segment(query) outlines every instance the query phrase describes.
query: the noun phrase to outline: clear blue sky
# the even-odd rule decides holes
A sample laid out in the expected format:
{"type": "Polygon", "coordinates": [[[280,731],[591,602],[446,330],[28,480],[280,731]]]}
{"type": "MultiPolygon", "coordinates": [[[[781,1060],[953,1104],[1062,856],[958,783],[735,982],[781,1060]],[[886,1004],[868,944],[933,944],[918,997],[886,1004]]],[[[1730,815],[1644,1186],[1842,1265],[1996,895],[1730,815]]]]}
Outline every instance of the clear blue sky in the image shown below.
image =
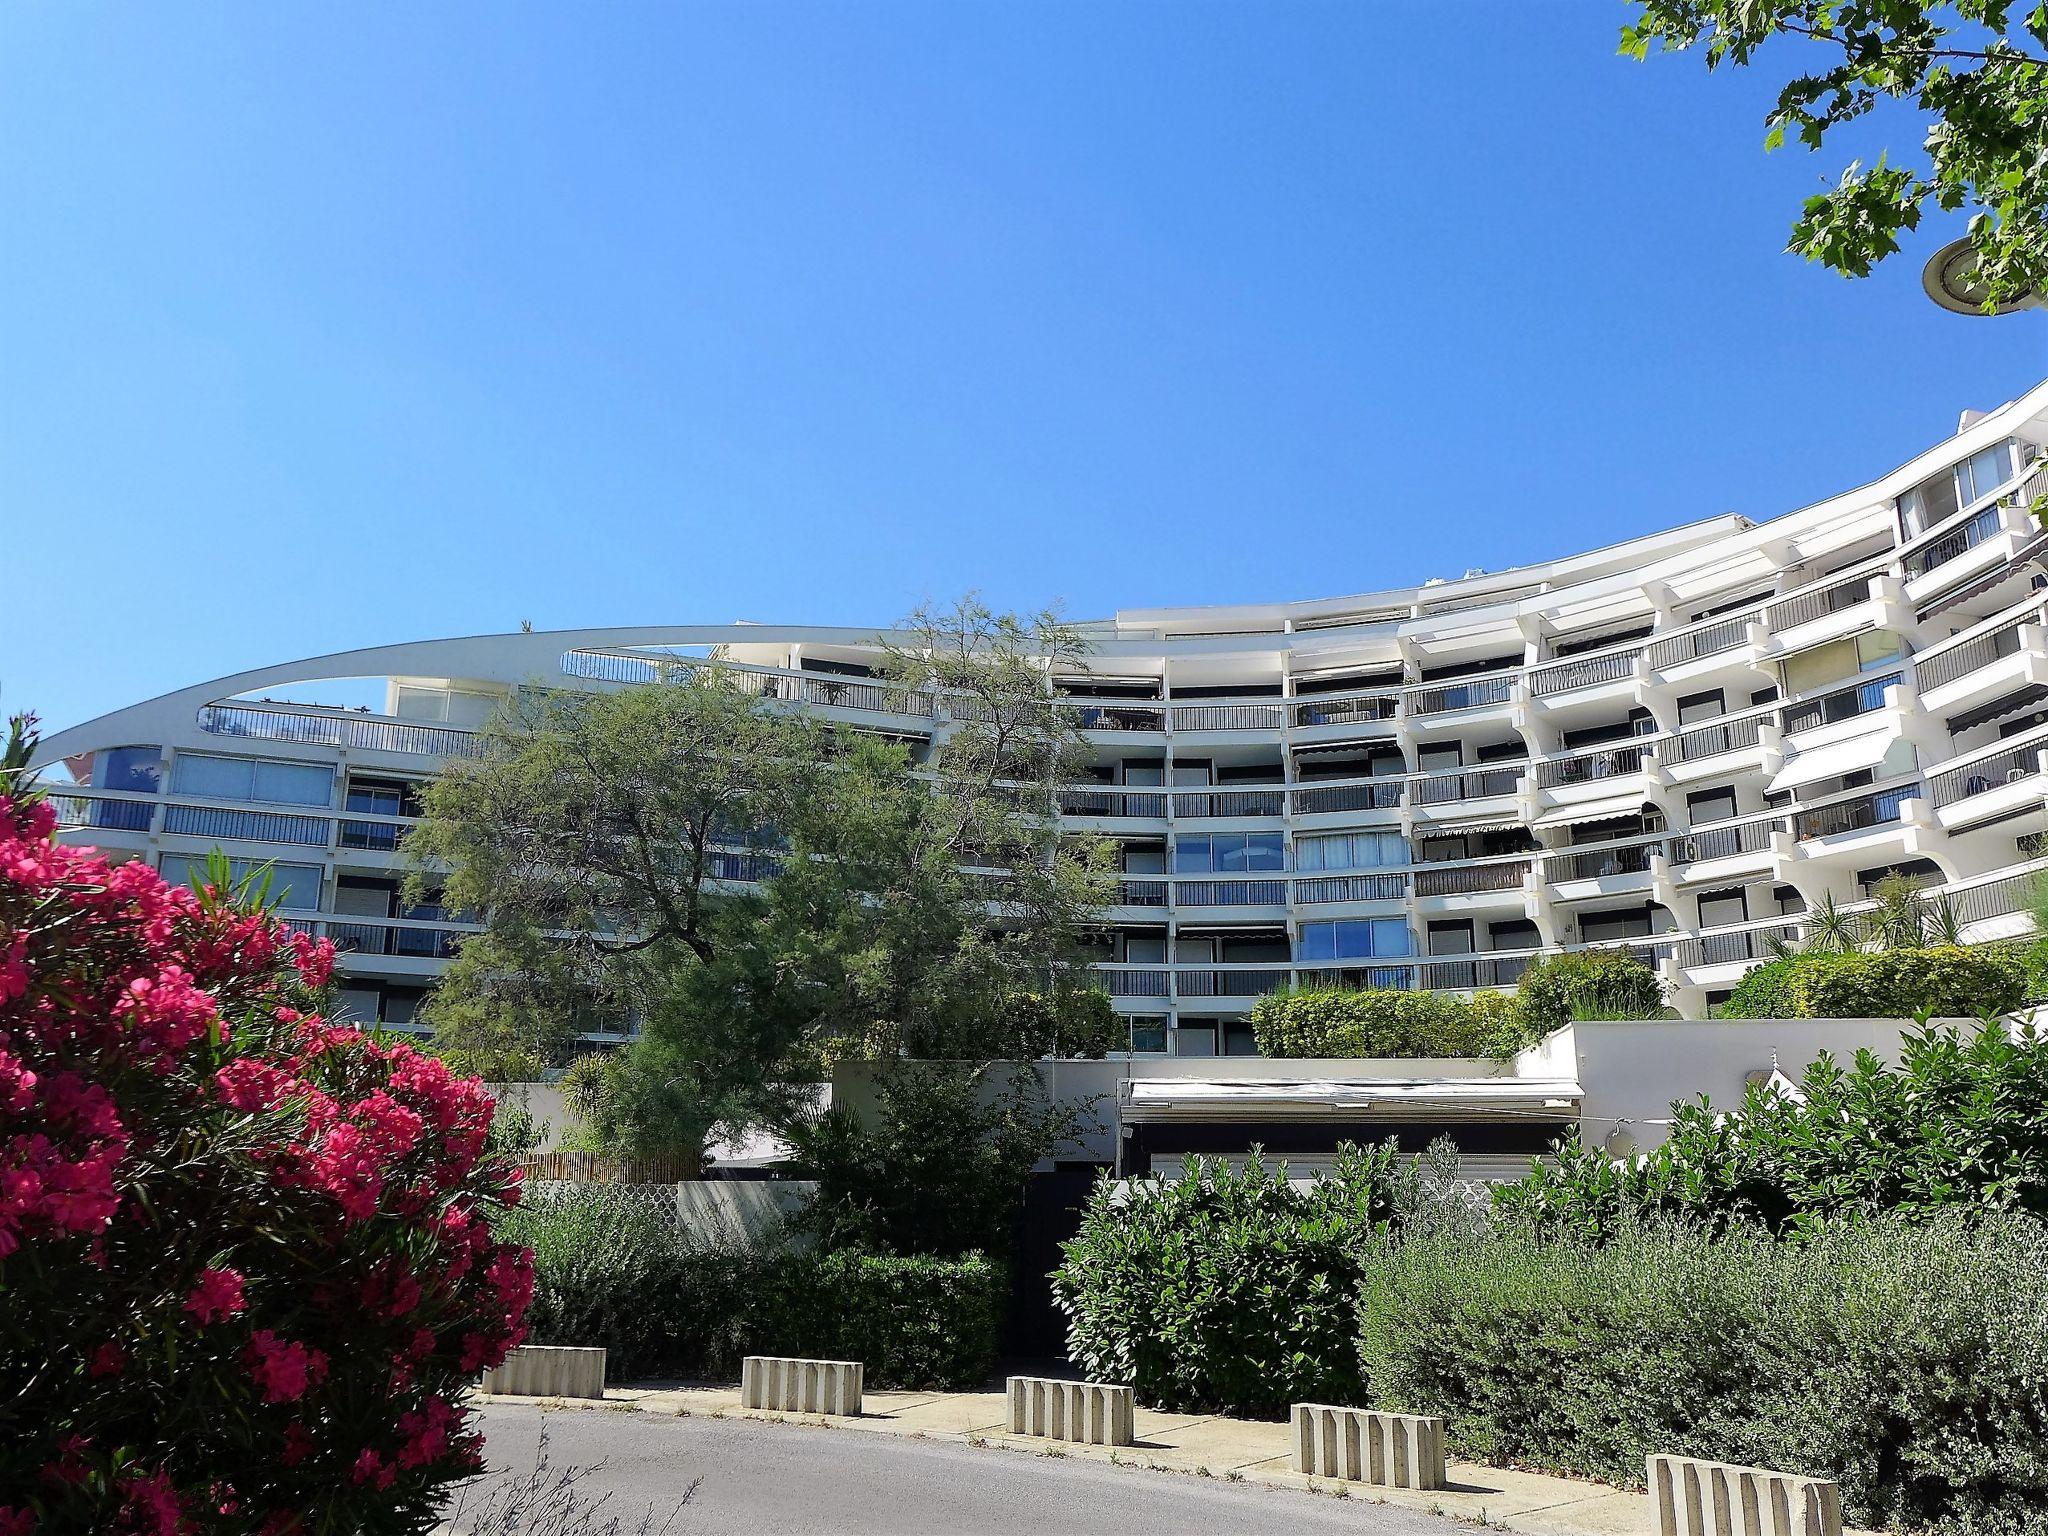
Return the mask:
{"type": "Polygon", "coordinates": [[[871,623],[973,587],[1005,606],[1064,599],[1069,610],[1335,595],[1553,555],[1729,509],[1763,517],[1860,481],[2048,374],[2048,321],[1949,318],[1918,294],[1919,245],[1871,280],[1851,284],[1780,253],[1797,200],[1845,156],[1762,152],[1760,118],[1777,79],[1615,57],[1619,4],[959,3],[124,6],[24,0],[0,10],[0,697],[57,725],[243,666],[381,641],[536,626],[754,620],[871,623]]]}

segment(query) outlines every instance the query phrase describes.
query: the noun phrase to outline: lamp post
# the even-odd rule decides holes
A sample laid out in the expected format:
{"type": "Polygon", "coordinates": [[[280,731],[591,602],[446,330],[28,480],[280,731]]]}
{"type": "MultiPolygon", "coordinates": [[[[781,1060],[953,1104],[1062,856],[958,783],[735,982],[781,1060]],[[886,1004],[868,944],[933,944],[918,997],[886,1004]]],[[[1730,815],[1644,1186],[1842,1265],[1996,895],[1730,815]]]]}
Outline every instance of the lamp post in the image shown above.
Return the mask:
{"type": "Polygon", "coordinates": [[[1984,307],[1984,290],[1975,280],[1977,254],[1967,236],[1948,243],[1935,252],[1923,268],[1922,281],[1925,292],[1940,307],[1952,313],[1979,317],[2005,315],[2041,306],[2043,296],[2037,292],[2018,299],[2003,301],[1988,310],[1984,307]]]}

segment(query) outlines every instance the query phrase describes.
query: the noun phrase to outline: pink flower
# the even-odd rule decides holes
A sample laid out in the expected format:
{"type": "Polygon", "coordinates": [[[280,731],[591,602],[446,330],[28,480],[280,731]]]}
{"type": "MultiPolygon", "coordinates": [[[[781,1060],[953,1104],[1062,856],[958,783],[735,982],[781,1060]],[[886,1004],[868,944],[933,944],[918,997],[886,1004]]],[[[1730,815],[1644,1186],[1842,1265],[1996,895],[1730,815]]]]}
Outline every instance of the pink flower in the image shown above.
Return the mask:
{"type": "Polygon", "coordinates": [[[31,1536],[36,1529],[38,1521],[34,1513],[20,1506],[0,1506],[0,1536],[31,1536]]]}
{"type": "Polygon", "coordinates": [[[152,1532],[156,1536],[178,1536],[184,1528],[181,1506],[174,1487],[165,1472],[159,1470],[146,1476],[134,1476],[122,1480],[120,1487],[124,1495],[124,1510],[139,1530],[152,1532]]]}
{"type": "Polygon", "coordinates": [[[385,1463],[383,1459],[374,1449],[366,1448],[358,1456],[353,1469],[353,1481],[358,1484],[370,1484],[381,1490],[390,1488],[396,1480],[396,1467],[385,1463]]]}
{"type": "Polygon", "coordinates": [[[103,1342],[96,1347],[89,1361],[89,1375],[94,1378],[120,1375],[126,1368],[129,1358],[125,1350],[115,1343],[103,1342]]]}
{"type": "Polygon", "coordinates": [[[324,1354],[301,1343],[283,1339],[270,1330],[258,1329],[242,1357],[265,1402],[274,1403],[296,1401],[325,1377],[327,1361],[324,1354]]]}
{"type": "Polygon", "coordinates": [[[208,1268],[202,1272],[198,1282],[188,1295],[183,1309],[193,1314],[202,1327],[244,1310],[243,1280],[240,1273],[230,1268],[208,1268]]]}

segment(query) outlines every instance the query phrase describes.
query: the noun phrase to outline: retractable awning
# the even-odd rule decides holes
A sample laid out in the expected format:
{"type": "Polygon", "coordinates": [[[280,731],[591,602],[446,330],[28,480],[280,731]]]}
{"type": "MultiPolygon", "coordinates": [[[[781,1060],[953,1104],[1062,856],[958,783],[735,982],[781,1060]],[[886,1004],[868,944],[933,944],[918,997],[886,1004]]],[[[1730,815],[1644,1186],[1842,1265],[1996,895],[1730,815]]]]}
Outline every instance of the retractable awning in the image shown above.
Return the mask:
{"type": "Polygon", "coordinates": [[[1874,768],[1882,762],[1893,743],[1900,739],[1893,728],[1885,727],[1840,740],[1793,752],[1767,785],[1767,793],[1775,793],[1827,779],[1874,768]]]}
{"type": "Polygon", "coordinates": [[[1345,1119],[1415,1119],[1475,1121],[1536,1116],[1566,1119],[1576,1116],[1584,1094],[1579,1082],[1571,1079],[1492,1077],[1428,1079],[1132,1079],[1124,1088],[1122,1116],[1125,1123],[1215,1123],[1345,1119]]]}
{"type": "Polygon", "coordinates": [[[1653,807],[1646,804],[1640,789],[1561,807],[1538,816],[1533,823],[1534,828],[1544,829],[1636,816],[1653,807]]]}

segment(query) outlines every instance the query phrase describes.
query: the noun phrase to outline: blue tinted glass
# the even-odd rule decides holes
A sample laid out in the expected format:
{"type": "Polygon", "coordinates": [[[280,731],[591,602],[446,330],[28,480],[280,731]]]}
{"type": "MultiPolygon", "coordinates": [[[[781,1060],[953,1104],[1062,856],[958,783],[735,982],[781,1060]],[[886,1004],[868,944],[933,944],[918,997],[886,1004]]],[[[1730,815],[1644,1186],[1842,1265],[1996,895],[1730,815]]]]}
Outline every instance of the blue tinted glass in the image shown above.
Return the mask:
{"type": "Polygon", "coordinates": [[[1299,939],[1299,957],[1306,960],[1328,960],[1336,957],[1334,925],[1326,921],[1302,924],[1299,939]]]}
{"type": "Polygon", "coordinates": [[[1247,838],[1242,835],[1217,835],[1211,839],[1213,854],[1213,867],[1217,872],[1240,873],[1248,868],[1246,853],[1247,838]]]}
{"type": "Polygon", "coordinates": [[[1371,946],[1371,924],[1363,920],[1344,920],[1336,923],[1336,949],[1338,958],[1353,958],[1370,957],[1373,952],[1371,946]]]}
{"type": "Polygon", "coordinates": [[[1404,956],[1411,953],[1410,937],[1405,921],[1400,919],[1376,919],[1372,921],[1373,937],[1372,953],[1378,956],[1404,956]]]}
{"type": "Polygon", "coordinates": [[[1285,869],[1284,841],[1281,834],[1252,834],[1245,839],[1245,868],[1254,871],[1276,871],[1285,869]]]}
{"type": "Polygon", "coordinates": [[[100,754],[96,776],[97,787],[134,792],[154,793],[159,789],[162,749],[157,746],[127,746],[110,749],[100,754]]]}
{"type": "Polygon", "coordinates": [[[1206,837],[1182,837],[1176,841],[1174,869],[1176,873],[1189,873],[1208,872],[1211,867],[1211,854],[1210,839],[1206,837]]]}

